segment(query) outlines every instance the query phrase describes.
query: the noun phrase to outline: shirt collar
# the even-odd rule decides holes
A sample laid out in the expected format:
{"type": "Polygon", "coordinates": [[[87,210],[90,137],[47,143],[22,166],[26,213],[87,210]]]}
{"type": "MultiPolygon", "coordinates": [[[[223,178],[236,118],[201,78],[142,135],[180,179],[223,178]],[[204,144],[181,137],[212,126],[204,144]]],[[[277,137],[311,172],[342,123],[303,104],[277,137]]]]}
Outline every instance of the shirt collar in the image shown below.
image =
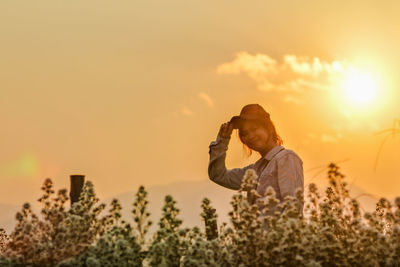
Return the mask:
{"type": "Polygon", "coordinates": [[[273,148],[264,156],[264,160],[265,159],[269,161],[272,160],[273,157],[285,148],[282,146],[277,146],[273,148]]]}

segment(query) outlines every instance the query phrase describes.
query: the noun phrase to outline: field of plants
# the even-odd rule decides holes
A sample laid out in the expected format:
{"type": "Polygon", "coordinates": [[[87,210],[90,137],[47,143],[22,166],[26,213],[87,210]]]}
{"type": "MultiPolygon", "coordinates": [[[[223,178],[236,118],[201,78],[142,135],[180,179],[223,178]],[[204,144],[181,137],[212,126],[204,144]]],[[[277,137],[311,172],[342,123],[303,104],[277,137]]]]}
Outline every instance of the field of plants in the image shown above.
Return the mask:
{"type": "Polygon", "coordinates": [[[252,197],[257,197],[254,187],[256,175],[251,170],[246,173],[241,190],[231,199],[230,223],[217,224],[217,213],[208,199],[204,199],[201,205],[204,227],[184,228],[179,217],[179,210],[173,196],[166,196],[161,218],[155,233],[151,235],[147,232],[152,223],[148,209],[147,193],[144,187],[139,188],[132,202],[132,222],[121,220],[121,206],[117,198],[108,205],[100,203],[94,192],[93,184],[86,181],[78,202],[74,203],[71,208],[67,207],[68,195],[65,189],[55,192],[52,181],[48,178],[42,186],[43,195],[39,200],[42,205],[41,214],[35,214],[28,203],[24,204],[20,212],[16,214],[17,223],[14,230],[8,236],[4,230],[0,230],[0,266],[155,266],[400,266],[400,197],[392,203],[385,199],[380,199],[374,212],[363,212],[357,200],[350,197],[344,177],[335,164],[330,164],[328,172],[329,186],[322,197],[315,184],[309,184],[305,195],[299,190],[296,197],[287,197],[283,203],[279,203],[270,187],[265,196],[253,204],[248,202],[246,192],[252,197]],[[304,211],[298,208],[304,206],[304,211]]]}

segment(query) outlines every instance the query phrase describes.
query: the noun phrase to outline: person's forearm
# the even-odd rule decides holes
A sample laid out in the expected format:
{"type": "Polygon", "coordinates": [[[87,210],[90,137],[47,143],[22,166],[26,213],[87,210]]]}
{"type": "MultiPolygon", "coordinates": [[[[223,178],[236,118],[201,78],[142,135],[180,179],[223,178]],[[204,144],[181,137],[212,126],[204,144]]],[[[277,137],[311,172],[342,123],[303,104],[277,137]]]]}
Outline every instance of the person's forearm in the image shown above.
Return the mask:
{"type": "Polygon", "coordinates": [[[216,141],[215,141],[210,144],[210,159],[208,167],[208,172],[210,180],[220,185],[230,189],[237,190],[241,187],[240,186],[243,174],[241,174],[241,170],[239,169],[228,170],[226,167],[225,160],[229,142],[229,138],[223,138],[218,136],[216,141]]]}

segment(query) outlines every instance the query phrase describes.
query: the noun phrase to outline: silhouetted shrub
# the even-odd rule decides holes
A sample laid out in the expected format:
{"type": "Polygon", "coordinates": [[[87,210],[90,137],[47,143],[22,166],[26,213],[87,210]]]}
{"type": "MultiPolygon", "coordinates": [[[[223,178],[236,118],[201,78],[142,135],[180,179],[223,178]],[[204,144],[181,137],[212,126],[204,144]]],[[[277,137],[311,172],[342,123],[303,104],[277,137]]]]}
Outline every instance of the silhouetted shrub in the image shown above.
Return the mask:
{"type": "Polygon", "coordinates": [[[183,228],[175,200],[170,196],[166,196],[157,230],[151,238],[146,237],[151,222],[147,206],[147,193],[144,187],[140,187],[134,199],[133,210],[133,224],[121,220],[121,206],[116,198],[112,202],[107,214],[101,215],[106,205],[99,204],[90,182],[86,182],[79,201],[69,209],[64,208],[67,198],[66,190],[60,190],[55,197],[51,180],[46,180],[42,188],[44,195],[39,201],[44,205],[40,216],[34,215],[29,204],[24,204],[21,211],[16,214],[17,223],[14,230],[9,236],[0,229],[0,266],[182,266],[360,266],[400,266],[400,198],[395,199],[394,204],[384,198],[380,199],[374,212],[362,212],[356,199],[350,197],[344,177],[336,165],[330,164],[328,173],[329,185],[324,196],[320,196],[316,184],[309,184],[304,203],[302,190],[298,190],[296,197],[287,197],[283,203],[279,203],[272,188],[268,188],[264,197],[260,198],[253,188],[257,177],[253,170],[246,172],[240,191],[232,197],[232,211],[229,213],[231,224],[224,223],[218,228],[216,212],[208,199],[203,199],[201,215],[205,223],[204,232],[197,227],[191,228],[183,228]]]}

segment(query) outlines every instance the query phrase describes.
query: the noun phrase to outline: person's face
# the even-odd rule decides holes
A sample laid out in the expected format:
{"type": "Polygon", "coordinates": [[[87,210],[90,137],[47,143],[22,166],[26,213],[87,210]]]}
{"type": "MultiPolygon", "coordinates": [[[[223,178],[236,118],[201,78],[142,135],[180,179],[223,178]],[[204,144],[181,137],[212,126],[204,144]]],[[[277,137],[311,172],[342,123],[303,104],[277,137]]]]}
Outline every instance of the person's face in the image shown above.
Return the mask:
{"type": "Polygon", "coordinates": [[[242,142],[251,149],[261,153],[265,151],[269,146],[269,142],[271,137],[269,133],[266,128],[261,126],[254,122],[248,121],[246,121],[241,125],[240,130],[240,134],[242,142]]]}

